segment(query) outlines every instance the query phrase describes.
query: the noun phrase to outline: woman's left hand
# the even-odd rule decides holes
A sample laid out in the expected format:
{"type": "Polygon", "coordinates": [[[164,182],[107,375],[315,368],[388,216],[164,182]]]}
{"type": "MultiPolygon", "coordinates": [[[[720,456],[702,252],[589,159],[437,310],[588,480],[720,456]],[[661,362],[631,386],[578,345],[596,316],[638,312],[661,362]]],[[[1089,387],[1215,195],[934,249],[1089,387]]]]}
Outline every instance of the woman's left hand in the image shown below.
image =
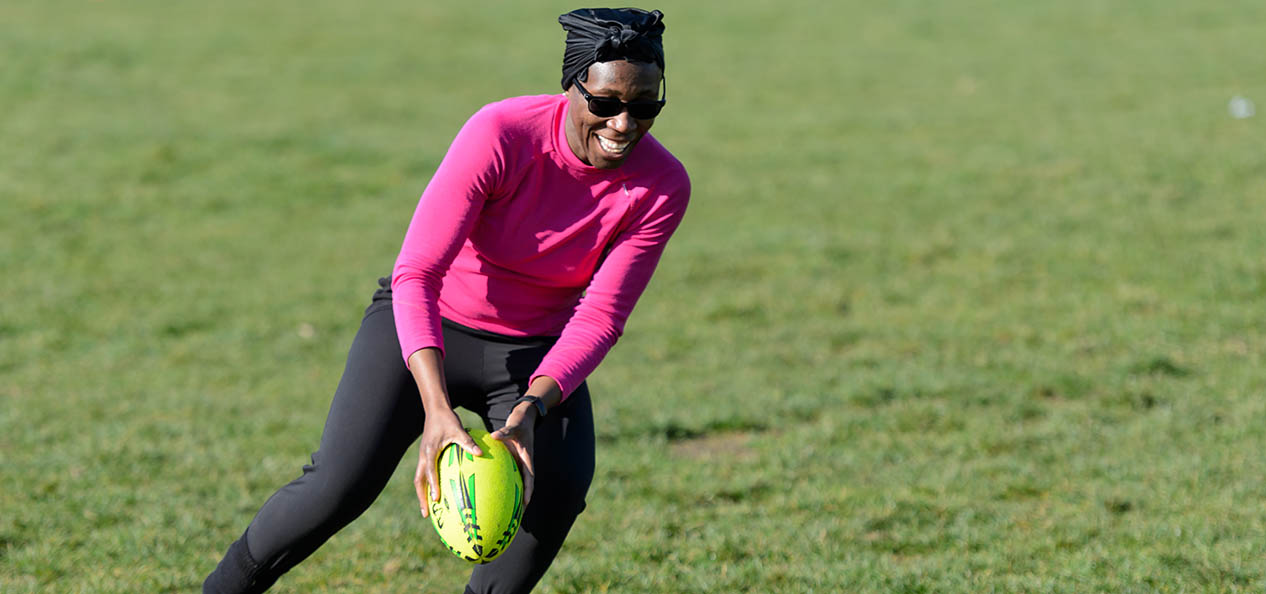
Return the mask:
{"type": "Polygon", "coordinates": [[[522,475],[524,487],[524,506],[530,501],[534,487],[533,450],[534,444],[534,430],[537,414],[535,407],[529,402],[519,404],[513,409],[507,419],[506,425],[492,433],[491,437],[503,442],[515,458],[522,475]]]}

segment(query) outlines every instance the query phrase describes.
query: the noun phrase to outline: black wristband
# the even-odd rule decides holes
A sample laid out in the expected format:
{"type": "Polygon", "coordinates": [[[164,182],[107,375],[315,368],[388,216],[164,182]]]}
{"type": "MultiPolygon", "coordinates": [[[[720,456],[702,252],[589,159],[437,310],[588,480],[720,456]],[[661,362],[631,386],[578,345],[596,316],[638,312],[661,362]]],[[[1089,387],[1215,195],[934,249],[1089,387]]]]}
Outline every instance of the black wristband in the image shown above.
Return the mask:
{"type": "Polygon", "coordinates": [[[547,409],[545,403],[540,397],[531,395],[525,395],[520,397],[516,400],[514,405],[515,407],[524,402],[531,402],[535,407],[537,409],[538,415],[536,422],[538,425],[547,414],[547,409]]]}

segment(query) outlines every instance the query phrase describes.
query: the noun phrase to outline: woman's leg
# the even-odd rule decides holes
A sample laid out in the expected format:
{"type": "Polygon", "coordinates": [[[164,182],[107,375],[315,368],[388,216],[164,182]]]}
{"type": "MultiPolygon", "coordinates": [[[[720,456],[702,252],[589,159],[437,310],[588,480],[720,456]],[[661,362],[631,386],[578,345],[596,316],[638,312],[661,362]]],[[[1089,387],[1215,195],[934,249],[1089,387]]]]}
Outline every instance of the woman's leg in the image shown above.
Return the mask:
{"type": "Polygon", "coordinates": [[[307,557],[336,532],[363,513],[382,490],[410,445],[422,433],[424,416],[414,381],[401,358],[390,305],[390,292],[370,306],[352,346],[321,437],[320,447],[300,476],[280,489],[263,505],[240,540],[234,543],[219,566],[204,582],[204,592],[263,592],[288,570],[307,557]]]}

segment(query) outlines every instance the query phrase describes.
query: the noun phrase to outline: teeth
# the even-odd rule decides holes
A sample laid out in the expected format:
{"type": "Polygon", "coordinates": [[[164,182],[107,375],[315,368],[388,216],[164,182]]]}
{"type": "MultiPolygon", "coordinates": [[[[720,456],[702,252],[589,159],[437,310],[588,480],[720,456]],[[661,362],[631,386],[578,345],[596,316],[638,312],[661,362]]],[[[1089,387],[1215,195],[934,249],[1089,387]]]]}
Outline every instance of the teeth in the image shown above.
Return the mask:
{"type": "Polygon", "coordinates": [[[597,136],[600,146],[605,150],[612,153],[622,153],[628,148],[630,144],[629,142],[617,143],[599,135],[597,136]]]}

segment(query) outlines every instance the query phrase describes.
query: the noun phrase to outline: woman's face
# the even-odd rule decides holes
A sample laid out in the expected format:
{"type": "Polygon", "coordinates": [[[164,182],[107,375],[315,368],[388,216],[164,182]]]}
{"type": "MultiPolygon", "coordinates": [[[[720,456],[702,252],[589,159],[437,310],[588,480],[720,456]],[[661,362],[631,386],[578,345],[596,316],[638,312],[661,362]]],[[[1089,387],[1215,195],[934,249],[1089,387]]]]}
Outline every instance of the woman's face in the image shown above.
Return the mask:
{"type": "MultiPolygon", "coordinates": [[[[618,168],[654,123],[654,119],[633,119],[626,109],[613,117],[597,117],[589,111],[587,101],[574,83],[567,90],[569,105],[566,129],[568,143],[572,151],[582,162],[600,169],[618,168]]],[[[580,82],[593,97],[611,97],[626,102],[658,100],[662,72],[656,64],[620,61],[594,63],[588,70],[587,80],[580,82]]]]}

